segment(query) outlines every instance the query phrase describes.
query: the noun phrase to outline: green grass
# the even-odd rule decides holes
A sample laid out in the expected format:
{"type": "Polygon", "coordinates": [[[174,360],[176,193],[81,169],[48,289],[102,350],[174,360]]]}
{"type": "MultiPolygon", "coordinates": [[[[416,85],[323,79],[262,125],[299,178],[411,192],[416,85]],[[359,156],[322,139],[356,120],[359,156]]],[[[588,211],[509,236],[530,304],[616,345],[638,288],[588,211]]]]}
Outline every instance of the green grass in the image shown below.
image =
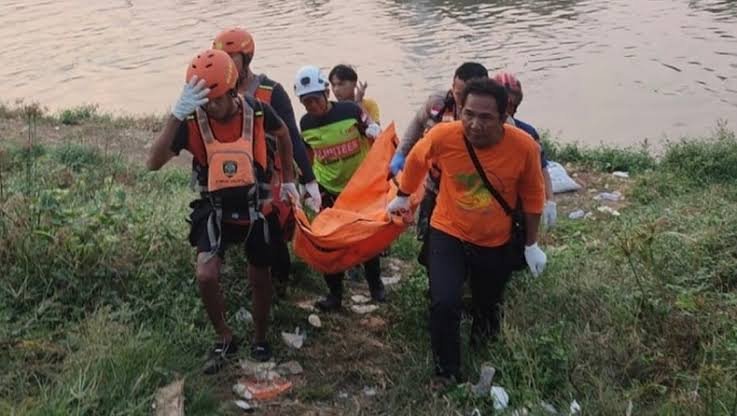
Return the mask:
{"type": "MultiPolygon", "coordinates": [[[[721,131],[709,140],[686,140],[669,144],[657,160],[638,149],[584,149],[563,145],[548,151],[552,158],[603,171],[628,170],[634,174],[629,207],[607,220],[563,220],[551,234],[558,247],[548,246],[549,264],[542,278],[533,279],[524,273],[515,276],[507,291],[503,331],[500,340],[475,353],[463,348],[464,371],[473,381],[482,362],[490,362],[499,370],[495,382],[509,391],[512,409],[526,407],[534,414],[544,414],[540,407],[542,400],[564,411],[575,398],[587,414],[625,414],[630,400],[636,415],[734,415],[737,409],[737,152],[737,141],[731,132],[721,131]]],[[[0,414],[41,415],[149,414],[155,389],[184,376],[187,415],[229,414],[221,402],[223,387],[200,375],[199,366],[212,336],[194,284],[192,250],[187,241],[188,172],[176,169],[153,173],[91,148],[67,143],[58,146],[4,147],[0,152],[0,262],[4,267],[0,287],[0,414]]],[[[368,406],[369,414],[468,415],[475,407],[489,415],[493,405],[488,398],[473,398],[462,388],[450,389],[444,397],[426,389],[432,370],[427,327],[427,276],[415,262],[418,245],[411,231],[394,243],[391,253],[410,267],[403,284],[391,293],[385,342],[389,347],[386,391],[368,406]]],[[[230,316],[245,303],[247,286],[241,272],[246,260],[234,249],[223,272],[230,316]]],[[[292,396],[316,408],[334,400],[343,386],[328,378],[296,390],[292,396]]],[[[274,334],[304,324],[304,313],[286,301],[274,307],[274,334]]],[[[299,290],[310,293],[322,291],[322,283],[304,264],[296,263],[299,290]]],[[[374,376],[358,368],[345,371],[344,379],[358,385],[374,383],[374,376]]],[[[333,363],[328,352],[322,361],[303,363],[313,378],[333,363]]],[[[324,349],[336,341],[328,331],[314,331],[309,339],[324,349]]],[[[0,107],[0,117],[15,117],[7,107],[0,107]]],[[[288,355],[274,335],[278,356],[288,355]]],[[[463,321],[463,334],[467,337],[469,322],[463,321]]]]}

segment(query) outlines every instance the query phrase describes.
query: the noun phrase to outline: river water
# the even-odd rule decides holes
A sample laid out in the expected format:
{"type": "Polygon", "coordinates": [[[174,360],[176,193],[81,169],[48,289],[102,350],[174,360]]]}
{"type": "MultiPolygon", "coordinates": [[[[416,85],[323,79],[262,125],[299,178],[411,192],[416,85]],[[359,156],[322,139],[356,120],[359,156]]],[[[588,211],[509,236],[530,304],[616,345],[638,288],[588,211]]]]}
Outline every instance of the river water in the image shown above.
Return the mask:
{"type": "MultiPolygon", "coordinates": [[[[186,65],[196,51],[209,46],[214,35],[225,26],[240,25],[251,30],[257,42],[253,68],[283,83],[290,94],[295,71],[304,64],[316,64],[327,70],[336,63],[352,63],[369,85],[367,95],[379,101],[383,121],[395,120],[401,130],[430,92],[450,87],[453,70],[465,60],[477,60],[493,70],[505,69],[517,73],[526,92],[519,117],[570,142],[623,144],[707,134],[723,119],[733,129],[737,123],[737,0],[525,0],[521,1],[413,0],[238,0],[0,0],[0,99],[8,104],[18,99],[37,101],[53,110],[94,102],[108,112],[138,114],[167,111],[181,89],[186,65]]],[[[298,115],[304,111],[294,99],[298,115]]]]}

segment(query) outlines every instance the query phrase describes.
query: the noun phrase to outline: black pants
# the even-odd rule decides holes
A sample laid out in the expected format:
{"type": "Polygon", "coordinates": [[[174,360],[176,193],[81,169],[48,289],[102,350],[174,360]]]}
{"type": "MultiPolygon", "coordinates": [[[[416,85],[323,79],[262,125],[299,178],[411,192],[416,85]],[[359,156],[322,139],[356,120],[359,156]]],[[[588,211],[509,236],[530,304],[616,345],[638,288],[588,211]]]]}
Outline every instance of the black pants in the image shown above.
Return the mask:
{"type": "Polygon", "coordinates": [[[430,220],[436,204],[437,194],[426,189],[424,196],[420,204],[418,212],[417,233],[417,239],[422,242],[417,261],[427,269],[429,266],[428,260],[429,246],[430,220]]]}
{"type": "MultiPolygon", "coordinates": [[[[381,270],[380,263],[380,256],[377,256],[363,263],[365,277],[368,283],[370,289],[378,288],[381,284],[380,275],[381,270]]],[[[326,284],[329,288],[330,294],[340,299],[342,299],[344,272],[333,274],[325,274],[324,277],[326,284]]],[[[321,187],[322,204],[322,208],[328,208],[333,206],[339,194],[334,194],[321,187]]]]}
{"type": "Polygon", "coordinates": [[[504,289],[512,272],[505,261],[504,247],[481,247],[466,242],[431,227],[429,237],[430,247],[429,266],[431,299],[430,316],[431,343],[437,372],[445,376],[460,375],[460,325],[462,306],[462,294],[465,277],[470,276],[473,309],[472,337],[496,336],[500,327],[500,306],[502,302],[504,289]]]}

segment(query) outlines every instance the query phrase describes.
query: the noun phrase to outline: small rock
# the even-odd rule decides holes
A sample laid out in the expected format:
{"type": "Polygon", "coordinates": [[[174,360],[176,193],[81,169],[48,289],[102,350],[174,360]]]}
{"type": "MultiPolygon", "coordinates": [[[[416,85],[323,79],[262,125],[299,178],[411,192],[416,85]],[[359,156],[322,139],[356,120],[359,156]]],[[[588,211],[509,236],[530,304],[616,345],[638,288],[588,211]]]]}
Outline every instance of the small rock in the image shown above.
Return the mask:
{"type": "Polygon", "coordinates": [[[629,178],[629,176],[628,172],[618,171],[616,171],[612,173],[613,176],[619,178],[629,178]]]}
{"type": "Polygon", "coordinates": [[[301,375],[304,371],[301,365],[296,361],[290,361],[281,364],[277,367],[277,371],[278,371],[285,375],[301,375]]]}
{"type": "Polygon", "coordinates": [[[549,403],[543,401],[539,404],[541,408],[548,413],[553,415],[557,415],[558,413],[554,406],[549,403]]]}
{"type": "Polygon", "coordinates": [[[251,313],[246,309],[245,308],[241,308],[236,312],[235,316],[236,320],[240,322],[247,323],[249,324],[253,322],[253,318],[251,313]]]}
{"type": "Polygon", "coordinates": [[[580,209],[569,213],[568,217],[573,220],[580,219],[584,217],[585,215],[585,211],[580,209]]]}
{"type": "Polygon", "coordinates": [[[240,366],[244,371],[244,375],[255,377],[261,379],[267,378],[267,374],[276,367],[275,362],[257,362],[245,359],[241,359],[240,362],[240,366]]]}
{"type": "Polygon", "coordinates": [[[296,349],[300,349],[304,344],[305,338],[305,334],[300,333],[300,327],[296,327],[294,333],[283,332],[281,333],[283,341],[290,347],[296,349]]]}
{"type": "Polygon", "coordinates": [[[395,276],[383,277],[381,277],[382,282],[387,286],[394,285],[400,282],[400,277],[396,275],[395,276]]]}
{"type": "Polygon", "coordinates": [[[58,130],[59,132],[60,128],[59,126],[55,126],[54,128],[57,132],[58,130]]]}
{"type": "Polygon", "coordinates": [[[369,388],[367,385],[365,388],[364,386],[363,392],[366,397],[373,397],[377,395],[377,393],[375,389],[373,388],[369,388]]]}
{"type": "Polygon", "coordinates": [[[509,402],[509,398],[508,394],[505,389],[499,386],[493,386],[490,393],[493,400],[493,405],[495,410],[503,410],[507,408],[509,402]]]}
{"type": "Polygon", "coordinates": [[[366,314],[371,313],[379,309],[380,308],[376,305],[352,305],[351,308],[352,311],[359,314],[366,314]]]}
{"type": "Polygon", "coordinates": [[[315,314],[311,314],[310,316],[309,314],[308,320],[309,324],[316,328],[321,328],[322,325],[319,316],[315,314]]]}
{"type": "Polygon", "coordinates": [[[360,295],[355,295],[351,296],[351,300],[355,303],[359,304],[363,304],[368,303],[371,299],[363,295],[358,294],[360,295]]]}

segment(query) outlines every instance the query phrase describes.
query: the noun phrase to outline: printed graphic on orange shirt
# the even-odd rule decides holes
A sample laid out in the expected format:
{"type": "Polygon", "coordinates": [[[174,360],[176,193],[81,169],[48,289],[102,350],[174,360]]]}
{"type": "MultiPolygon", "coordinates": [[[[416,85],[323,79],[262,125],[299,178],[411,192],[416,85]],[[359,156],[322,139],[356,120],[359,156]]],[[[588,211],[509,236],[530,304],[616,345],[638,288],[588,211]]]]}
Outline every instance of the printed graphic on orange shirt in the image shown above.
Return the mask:
{"type": "Polygon", "coordinates": [[[457,203],[464,209],[469,210],[473,210],[488,209],[492,202],[493,197],[486,188],[476,172],[466,174],[462,173],[456,174],[453,178],[456,183],[460,193],[456,198],[457,203]]]}

